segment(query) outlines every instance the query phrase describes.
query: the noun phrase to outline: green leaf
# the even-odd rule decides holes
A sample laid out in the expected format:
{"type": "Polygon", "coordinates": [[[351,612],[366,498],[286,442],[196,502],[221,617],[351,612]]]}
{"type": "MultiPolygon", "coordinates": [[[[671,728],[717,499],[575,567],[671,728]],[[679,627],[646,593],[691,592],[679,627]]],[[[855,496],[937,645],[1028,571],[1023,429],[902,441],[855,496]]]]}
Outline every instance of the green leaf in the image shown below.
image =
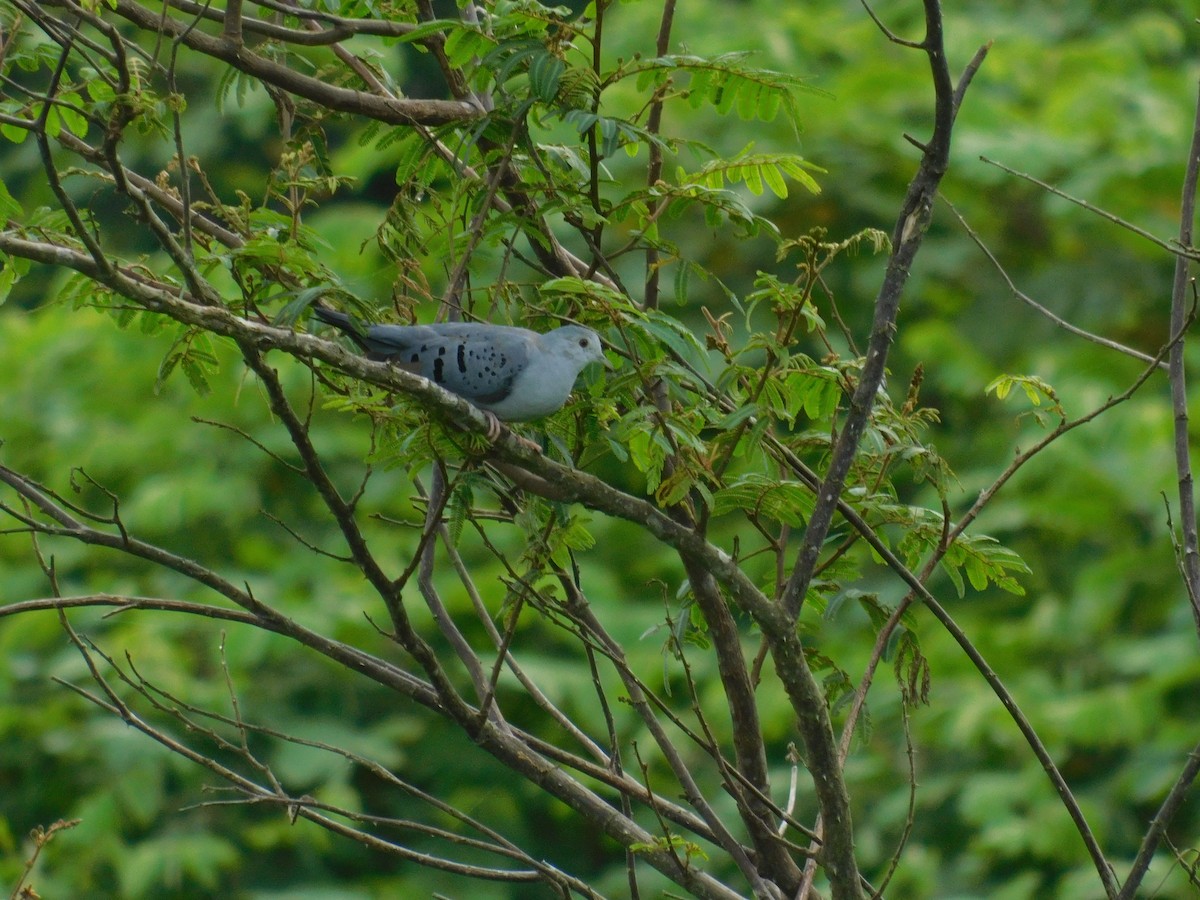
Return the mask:
{"type": "Polygon", "coordinates": [[[632,67],[628,73],[636,77],[640,90],[645,91],[650,84],[662,84],[665,77],[685,73],[689,76],[686,101],[695,109],[708,102],[723,115],[736,108],[740,118],[772,120],[783,108],[794,125],[799,123],[799,112],[795,95],[801,91],[818,93],[800,78],[771,70],[755,67],[748,62],[749,54],[741,52],[708,57],[689,55],[669,55],[641,61],[638,67],[632,67]]]}
{"type": "Polygon", "coordinates": [[[209,377],[219,369],[219,361],[212,349],[212,334],[192,327],[184,327],[179,332],[174,343],[160,364],[159,370],[154,389],[156,394],[160,392],[166,381],[177,367],[181,369],[196,393],[204,397],[211,392],[209,377]]]}
{"type": "Polygon", "coordinates": [[[436,19],[416,25],[410,31],[396,39],[396,43],[400,44],[418,42],[423,41],[434,35],[453,30],[470,30],[459,20],[436,19]]]}
{"type": "Polygon", "coordinates": [[[689,278],[692,267],[690,264],[685,263],[675,266],[675,277],[673,283],[673,291],[676,302],[681,306],[685,306],[687,302],[689,282],[689,278]]]}
{"type": "Polygon", "coordinates": [[[565,66],[563,59],[544,51],[534,56],[529,69],[530,85],[533,95],[544,103],[548,104],[554,101],[558,93],[560,82],[565,66]]]}
{"type": "Polygon", "coordinates": [[[19,219],[24,217],[24,211],[20,203],[12,196],[4,182],[0,179],[0,222],[6,221],[10,219],[19,219]]]}
{"type": "Polygon", "coordinates": [[[585,110],[576,109],[572,109],[563,114],[562,120],[574,126],[580,135],[586,134],[598,122],[600,117],[596,114],[585,110]]]}
{"type": "Polygon", "coordinates": [[[812,490],[799,482],[773,479],[757,473],[749,473],[713,493],[712,512],[714,516],[724,515],[737,510],[745,511],[755,517],[775,521],[795,527],[802,525],[814,506],[812,490]]]}
{"type": "Polygon", "coordinates": [[[478,30],[453,22],[447,28],[447,36],[443,45],[443,50],[452,66],[465,69],[477,57],[487,58],[490,53],[494,52],[496,45],[494,40],[478,30]]]}
{"type": "Polygon", "coordinates": [[[730,159],[715,159],[693,174],[678,173],[677,178],[681,183],[698,182],[715,189],[728,184],[744,182],[753,194],[761,194],[764,180],[776,195],[782,198],[787,196],[785,175],[799,183],[813,194],[820,194],[820,187],[810,172],[824,173],[823,169],[798,156],[791,154],[753,154],[745,152],[730,159]]]}
{"type": "Polygon", "coordinates": [[[715,426],[722,431],[731,431],[758,413],[758,409],[756,405],[752,404],[745,404],[731,412],[715,423],[715,426]]]}
{"type": "Polygon", "coordinates": [[[2,267],[0,267],[0,305],[4,304],[17,280],[18,276],[15,265],[13,265],[14,260],[10,258],[4,258],[2,267]]]}
{"type": "Polygon", "coordinates": [[[960,597],[964,595],[965,587],[962,574],[975,590],[982,591],[992,584],[1007,592],[1020,596],[1026,591],[1010,573],[1029,574],[1030,569],[1014,551],[1001,545],[993,538],[983,535],[961,535],[948,549],[940,564],[951,579],[960,597]]]}
{"type": "Polygon", "coordinates": [[[615,156],[619,146],[619,142],[622,132],[621,123],[613,118],[601,117],[599,124],[601,139],[600,154],[601,158],[610,158],[615,156]]]}
{"type": "Polygon", "coordinates": [[[57,117],[70,133],[78,137],[86,136],[88,129],[88,118],[80,111],[88,105],[77,92],[63,92],[52,108],[52,115],[57,117]]]}
{"type": "Polygon", "coordinates": [[[706,352],[704,347],[689,328],[676,318],[656,310],[647,310],[643,316],[632,323],[641,328],[668,347],[681,359],[692,361],[706,360],[706,352]]]}
{"type": "Polygon", "coordinates": [[[786,182],[781,173],[779,167],[771,166],[764,166],[760,171],[763,179],[774,194],[780,199],[786,199],[788,195],[786,182]]]}
{"type": "Polygon", "coordinates": [[[0,124],[0,134],[6,139],[15,144],[20,144],[29,136],[30,132],[27,128],[22,127],[6,122],[0,124]]]}
{"type": "Polygon", "coordinates": [[[696,476],[685,467],[679,466],[665,479],[661,482],[655,492],[655,499],[660,506],[667,507],[674,506],[687,497],[696,482],[696,476]]]}
{"type": "Polygon", "coordinates": [[[1020,387],[1032,407],[1040,407],[1044,400],[1048,400],[1051,410],[1065,420],[1066,414],[1055,390],[1050,384],[1037,376],[1029,375],[1002,374],[991,381],[985,388],[985,393],[995,393],[997,399],[1005,400],[1014,387],[1020,387]]]}
{"type": "Polygon", "coordinates": [[[711,101],[718,112],[724,116],[734,107],[740,82],[731,77],[727,77],[715,87],[711,101]]]}

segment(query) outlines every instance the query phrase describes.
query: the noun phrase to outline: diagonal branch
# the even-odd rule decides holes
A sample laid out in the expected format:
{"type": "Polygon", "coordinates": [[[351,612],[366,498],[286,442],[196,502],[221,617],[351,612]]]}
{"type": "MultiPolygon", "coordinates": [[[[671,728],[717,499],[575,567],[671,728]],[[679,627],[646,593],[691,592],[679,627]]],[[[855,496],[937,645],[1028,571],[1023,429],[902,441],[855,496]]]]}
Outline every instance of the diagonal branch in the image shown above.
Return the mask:
{"type": "MultiPolygon", "coordinates": [[[[335,85],[316,77],[307,76],[258,54],[237,42],[209,35],[131,0],[116,0],[115,12],[142,30],[180,41],[190,49],[219,60],[266,83],[331,109],[395,125],[440,125],[472,120],[481,114],[471,102],[453,100],[387,98],[335,85]]],[[[47,0],[46,5],[82,11],[74,0],[47,0]]]]}
{"type": "MultiPolygon", "coordinates": [[[[941,195],[941,198],[964,229],[968,236],[992,264],[1005,283],[1012,295],[1048,319],[1054,324],[1068,332],[1098,345],[1111,349],[1145,363],[1154,359],[1150,355],[1131,347],[1081,328],[1062,318],[1019,289],[1012,278],[993,252],[950,201],[941,195]]],[[[1168,367],[1166,361],[1160,359],[1158,365],[1165,371],[1168,367]]]]}
{"type": "MultiPolygon", "coordinates": [[[[387,37],[402,37],[412,32],[416,27],[410,23],[371,19],[357,19],[339,16],[319,9],[311,10],[298,6],[255,3],[310,23],[310,29],[304,30],[293,29],[262,18],[240,16],[239,26],[240,32],[260,35],[270,40],[302,46],[321,46],[340,43],[357,35],[375,35],[387,37]],[[329,23],[327,27],[321,27],[320,22],[329,23]]],[[[226,13],[206,3],[199,3],[192,0],[169,0],[170,6],[183,12],[217,23],[225,23],[226,13]]]]}
{"type": "Polygon", "coordinates": [[[1031,175],[1012,168],[985,156],[980,156],[982,162],[994,166],[1011,175],[1029,182],[1046,191],[1109,221],[1142,238],[1174,255],[1193,260],[1200,259],[1200,251],[1191,246],[1191,231],[1189,227],[1186,237],[1182,234],[1179,242],[1162,239],[1150,232],[1106,210],[1086,201],[1031,175]]]}
{"type": "MultiPolygon", "coordinates": [[[[438,713],[443,712],[432,689],[427,683],[359,650],[305,630],[294,622],[281,616],[276,619],[258,617],[242,611],[193,602],[161,598],[104,594],[46,597],[0,605],[0,618],[33,612],[95,607],[112,607],[109,616],[140,610],[180,613],[258,627],[293,639],[438,713]]],[[[515,731],[532,751],[578,771],[589,779],[605,785],[637,802],[653,806],[668,819],[709,841],[713,839],[704,823],[693,814],[660,797],[651,796],[640,783],[614,773],[610,767],[576,757],[530,734],[515,731]]]]}
{"type": "Polygon", "coordinates": [[[1133,900],[1138,894],[1138,890],[1149,869],[1158,846],[1166,836],[1167,828],[1185,802],[1189,791],[1200,774],[1200,745],[1196,745],[1190,753],[1183,769],[1152,820],[1127,879],[1118,896],[1119,900],[1133,900]]]}
{"type": "Polygon", "coordinates": [[[922,46],[930,60],[936,97],[934,134],[924,152],[918,171],[911,182],[892,236],[893,247],[875,306],[875,313],[863,371],[850,402],[850,409],[836,444],[805,533],[805,539],[780,602],[791,616],[798,616],[847,477],[885,375],[887,357],[894,336],[899,307],[911,267],[929,224],[936,192],[949,163],[952,125],[957,111],[956,98],[961,96],[986,55],[986,47],[980,50],[965,69],[957,89],[952,85],[945,57],[940,6],[937,0],[925,0],[927,34],[922,46]]]}
{"type": "MultiPolygon", "coordinates": [[[[158,692],[134,671],[126,674],[113,660],[75,632],[61,609],[60,620],[71,642],[82,656],[93,680],[102,689],[103,697],[68,682],[59,682],[92,703],[121,718],[124,722],[178,755],[225,780],[245,798],[237,802],[273,803],[287,809],[292,818],[305,818],[327,829],[377,850],[435,869],[487,880],[527,882],[547,877],[557,881],[559,874],[548,865],[525,871],[478,866],[415,850],[346,824],[325,813],[368,822],[370,818],[304,797],[292,797],[279,784],[271,770],[253,756],[245,746],[237,747],[213,730],[188,717],[175,698],[163,694],[172,704],[169,708],[154,696],[158,692]],[[118,679],[150,703],[153,708],[178,720],[189,734],[198,734],[215,743],[220,750],[234,752],[265,777],[266,784],[260,784],[230,766],[218,761],[213,754],[201,752],[138,714],[112,687],[97,666],[93,655],[99,655],[116,674],[118,679]]],[[[455,835],[456,841],[499,852],[503,849],[477,841],[465,841],[455,835]]],[[[235,726],[244,731],[244,724],[238,720],[235,726]]]]}

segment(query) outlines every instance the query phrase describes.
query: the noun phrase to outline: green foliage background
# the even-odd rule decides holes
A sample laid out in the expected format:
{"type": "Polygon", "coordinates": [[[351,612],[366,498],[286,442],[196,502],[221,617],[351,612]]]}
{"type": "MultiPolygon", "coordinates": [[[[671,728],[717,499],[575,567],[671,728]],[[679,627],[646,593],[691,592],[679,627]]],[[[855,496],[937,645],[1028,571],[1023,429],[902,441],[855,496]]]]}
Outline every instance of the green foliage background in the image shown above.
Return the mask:
{"type": "MultiPolygon", "coordinates": [[[[1024,596],[968,588],[961,600],[944,576],[932,585],[1017,697],[1072,784],[1103,844],[1125,862],[1192,744],[1200,711],[1200,653],[1174,563],[1163,496],[1174,496],[1166,379],[1154,378],[1137,398],[1062,440],[1015,478],[978,523],[1025,559],[1024,596]]],[[[1047,181],[1164,237],[1172,234],[1195,97],[1200,41],[1191,4],[1090,2],[948,4],[948,49],[957,68],[986,40],[995,44],[962,109],[944,195],[993,249],[1019,287],[1076,324],[1154,353],[1166,331],[1171,258],[1148,243],[978,159],[983,155],[1047,181]]],[[[262,398],[227,350],[208,396],[197,396],[179,373],[154,388],[174,335],[118,329],[110,317],[42,303],[61,276],[35,273],[0,313],[0,455],[54,484],[76,466],[121,496],[123,514],[146,538],[241,572],[281,606],[342,638],[383,645],[362,613],[357,576],[314,556],[259,513],[265,505],[291,512],[315,544],[333,539],[332,524],[246,441],[193,417],[234,424],[285,453],[262,398]]],[[[204,776],[50,680],[87,684],[86,671],[51,614],[0,620],[0,885],[16,880],[27,830],[62,817],[83,819],[46,849],[36,879],[41,896],[237,897],[526,896],[393,863],[270,810],[211,806],[204,776]]],[[[785,128],[702,111],[669,127],[731,154],[746,146],[797,151],[822,168],[820,195],[748,196],[748,201],[797,234],[821,224],[836,241],[866,226],[889,230],[917,154],[901,137],[928,133],[929,85],[918,55],[886,43],[856,2],[717,4],[683,3],[676,31],[697,54],[752,48],[773,68],[810,78],[799,139],[785,128]]],[[[948,637],[917,613],[933,676],[931,704],[911,714],[917,781],[915,829],[890,892],[895,897],[1095,897],[1100,891],[1076,833],[1009,718],[948,637]]],[[[162,615],[79,613],[71,621],[105,648],[130,648],[139,671],[193,704],[229,708],[218,648],[222,647],[246,718],[369,755],[475,810],[521,823],[552,858],[605,860],[601,838],[562,830],[562,812],[526,790],[505,791],[459,736],[396,709],[389,696],[267,635],[162,615]]],[[[925,365],[924,402],[942,413],[929,437],[957,473],[959,510],[1043,430],[1018,396],[1001,402],[983,390],[1001,372],[1034,374],[1052,384],[1069,413],[1080,414],[1127,387],[1140,366],[1063,333],[1016,299],[942,205],[907,292],[889,389],[898,402],[914,366],[925,365]]],[[[648,680],[662,666],[660,625],[683,575],[653,547],[631,548],[620,524],[595,523],[596,546],[582,556],[599,618],[612,624],[648,680]]],[[[346,135],[331,147],[336,169],[357,171],[358,182],[305,220],[327,244],[322,259],[362,296],[386,296],[395,272],[369,240],[391,196],[394,160],[346,135]]],[[[907,759],[868,731],[848,763],[861,860],[868,871],[887,862],[908,815],[907,759]]],[[[274,153],[272,110],[253,91],[221,112],[192,100],[190,150],[204,156],[218,146],[225,162],[207,175],[226,187],[245,182],[244,162],[274,153]]],[[[174,595],[181,587],[115,556],[66,544],[51,547],[65,591],[174,595]]],[[[759,270],[779,271],[767,240],[738,241],[695,220],[675,224],[680,245],[741,294],[759,270]]],[[[366,809],[376,788],[335,757],[294,747],[271,763],[321,796],[366,809]]],[[[863,334],[883,263],[864,251],[827,273],[850,325],[863,334]]],[[[531,621],[520,636],[529,670],[548,675],[568,712],[587,675],[561,665],[554,630],[531,621]]],[[[24,535],[0,536],[0,601],[9,602],[47,592],[24,535]]],[[[819,624],[818,645],[853,672],[871,649],[866,621],[848,605],[819,624]]],[[[0,148],[6,183],[28,208],[48,199],[29,144],[0,148]]],[[[318,410],[337,425],[320,429],[352,485],[368,448],[366,432],[347,416],[318,410]]],[[[649,52],[657,8],[631,2],[613,10],[619,53],[649,52]]],[[[419,522],[419,513],[393,504],[406,488],[398,470],[373,481],[366,503],[381,514],[419,522]]],[[[875,731],[890,733],[902,710],[888,684],[871,693],[875,731]]],[[[919,4],[887,1],[874,8],[900,34],[918,31],[919,4]]],[[[1171,833],[1182,853],[1200,844],[1200,814],[1187,808],[1171,833]]],[[[699,306],[721,304],[712,284],[694,283],[680,315],[699,323],[699,306]]],[[[764,709],[764,725],[781,744],[790,738],[790,712],[764,709]]],[[[1181,875],[1161,865],[1160,897],[1192,896],[1181,875]]],[[[623,869],[601,875],[600,888],[622,895],[623,869]]],[[[405,552],[404,535],[381,525],[374,537],[405,552]]],[[[423,261],[435,280],[440,260],[423,261]]]]}

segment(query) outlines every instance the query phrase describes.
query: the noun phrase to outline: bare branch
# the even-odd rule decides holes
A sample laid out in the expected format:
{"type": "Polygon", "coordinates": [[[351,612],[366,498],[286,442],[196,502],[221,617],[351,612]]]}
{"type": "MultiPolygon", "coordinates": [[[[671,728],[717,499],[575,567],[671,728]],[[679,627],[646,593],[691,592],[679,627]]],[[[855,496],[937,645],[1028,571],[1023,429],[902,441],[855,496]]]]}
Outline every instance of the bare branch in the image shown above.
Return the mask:
{"type": "Polygon", "coordinates": [[[891,42],[895,44],[913,49],[925,49],[925,43],[902,38],[897,35],[883,23],[867,0],[860,0],[861,4],[865,10],[884,36],[891,42]]]}
{"type": "Polygon", "coordinates": [[[1200,773],[1200,745],[1196,745],[1190,753],[1180,774],[1157,811],[1143,840],[1125,883],[1117,896],[1122,900],[1130,900],[1138,895],[1139,889],[1152,863],[1154,854],[1162,840],[1166,839],[1168,827],[1186,800],[1189,791],[1200,773]]]}
{"type": "Polygon", "coordinates": [[[798,614],[849,470],[884,376],[887,356],[894,334],[901,296],[912,264],[929,223],[934,198],[949,161],[951,131],[956,110],[956,97],[944,53],[940,7],[936,0],[925,0],[926,37],[920,46],[927,53],[932,70],[936,99],[934,134],[910,185],[892,236],[892,251],[875,305],[875,315],[863,370],[851,401],[851,408],[837,441],[806,531],[804,543],[782,598],[782,604],[792,617],[798,614]]]}
{"type": "Polygon", "coordinates": [[[128,610],[151,610],[169,612],[177,612],[247,625],[264,626],[263,620],[247,612],[193,602],[147,597],[114,595],[101,593],[74,596],[38,598],[0,605],[0,618],[31,612],[92,607],[115,607],[107,616],[117,615],[128,610]]]}
{"type": "Polygon", "coordinates": [[[1029,174],[1011,168],[987,157],[981,156],[981,161],[994,166],[1009,174],[1027,181],[1050,193],[1062,198],[1142,238],[1174,255],[1185,259],[1200,260],[1200,251],[1192,248],[1190,232],[1186,237],[1186,243],[1163,239],[1106,210],[1089,203],[1029,174]]]}
{"type": "MultiPolygon", "coordinates": [[[[140,29],[153,33],[161,29],[166,37],[179,40],[191,49],[217,59],[266,83],[332,109],[395,125],[436,125],[471,120],[479,115],[479,110],[470,102],[451,100],[389,99],[333,85],[318,78],[307,76],[257,54],[234,42],[211,36],[182,24],[169,16],[164,17],[132,0],[118,0],[115,11],[140,29]]],[[[54,5],[76,9],[74,0],[48,0],[54,5]]]]}
{"type": "MultiPolygon", "coordinates": [[[[1170,318],[1172,332],[1181,336],[1180,340],[1172,344],[1169,359],[1169,373],[1175,434],[1174,447],[1180,509],[1180,525],[1183,535],[1183,562],[1184,584],[1196,625],[1200,632],[1200,528],[1196,520],[1195,492],[1190,455],[1189,417],[1186,384],[1186,365],[1182,335],[1192,315],[1188,296],[1189,276],[1187,259],[1176,254],[1170,318]]],[[[1179,244],[1183,247],[1190,247],[1193,240],[1197,188],[1200,181],[1200,90],[1198,90],[1197,105],[1181,198],[1179,244]]]]}
{"type": "MultiPolygon", "coordinates": [[[[942,200],[958,220],[970,238],[994,266],[1014,296],[1061,328],[1086,340],[1144,362],[1151,362],[1154,357],[1110,339],[1094,334],[1076,326],[1056,314],[1017,288],[1010,275],[982,239],[953,205],[942,195],[942,200]]],[[[1160,359],[1158,365],[1165,371],[1168,367],[1166,361],[1160,359]]]]}

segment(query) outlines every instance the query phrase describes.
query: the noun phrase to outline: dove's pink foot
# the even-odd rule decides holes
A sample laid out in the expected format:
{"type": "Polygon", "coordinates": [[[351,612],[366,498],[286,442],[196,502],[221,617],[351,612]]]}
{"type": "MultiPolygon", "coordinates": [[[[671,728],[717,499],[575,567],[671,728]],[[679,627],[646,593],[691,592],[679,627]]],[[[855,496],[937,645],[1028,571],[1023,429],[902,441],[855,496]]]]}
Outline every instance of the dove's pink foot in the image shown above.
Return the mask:
{"type": "MultiPolygon", "coordinates": [[[[502,424],[495,414],[486,410],[482,410],[488,424],[486,436],[493,445],[499,440],[502,430],[502,424]]],[[[514,432],[512,437],[522,446],[540,455],[542,451],[540,445],[514,432]]]]}

